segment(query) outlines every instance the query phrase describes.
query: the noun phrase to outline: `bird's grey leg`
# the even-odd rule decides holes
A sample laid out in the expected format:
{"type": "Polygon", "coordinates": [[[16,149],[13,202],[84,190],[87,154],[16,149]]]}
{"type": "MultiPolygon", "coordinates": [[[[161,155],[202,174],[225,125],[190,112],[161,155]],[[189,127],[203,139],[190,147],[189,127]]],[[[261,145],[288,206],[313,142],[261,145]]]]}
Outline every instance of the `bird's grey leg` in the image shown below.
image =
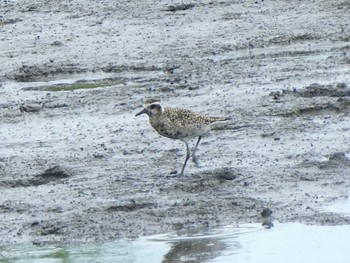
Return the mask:
{"type": "Polygon", "coordinates": [[[186,158],[183,165],[180,175],[181,176],[185,175],[184,174],[184,172],[186,164],[190,157],[190,150],[188,144],[188,142],[184,141],[184,142],[186,146],[186,158]]]}
{"type": "Polygon", "coordinates": [[[199,144],[202,137],[203,136],[199,136],[196,144],[193,150],[192,155],[192,159],[194,163],[195,163],[197,167],[199,167],[198,158],[197,160],[196,151],[197,149],[199,144]]]}

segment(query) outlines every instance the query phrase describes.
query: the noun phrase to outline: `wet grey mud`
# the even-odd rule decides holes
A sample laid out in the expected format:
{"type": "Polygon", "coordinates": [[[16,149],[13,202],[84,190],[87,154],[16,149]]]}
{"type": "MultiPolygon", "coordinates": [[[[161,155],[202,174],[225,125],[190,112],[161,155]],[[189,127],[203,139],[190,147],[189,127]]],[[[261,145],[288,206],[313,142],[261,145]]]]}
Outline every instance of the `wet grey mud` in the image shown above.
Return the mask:
{"type": "Polygon", "coordinates": [[[0,239],[1,243],[65,244],[98,243],[128,237],[157,234],[177,230],[218,227],[238,223],[261,223],[261,211],[267,207],[271,209],[275,221],[328,225],[349,224],[350,219],[340,213],[327,212],[321,208],[328,203],[348,197],[350,164],[349,156],[350,54],[350,5],[348,1],[184,1],[65,1],[45,2],[36,0],[10,1],[0,2],[0,37],[1,41],[0,86],[0,239]],[[197,152],[200,168],[189,162],[184,177],[173,176],[185,156],[182,143],[162,137],[152,130],[145,116],[133,117],[142,109],[146,98],[158,98],[167,106],[185,108],[209,116],[232,116],[232,123],[241,129],[224,129],[204,137],[197,152]]]}

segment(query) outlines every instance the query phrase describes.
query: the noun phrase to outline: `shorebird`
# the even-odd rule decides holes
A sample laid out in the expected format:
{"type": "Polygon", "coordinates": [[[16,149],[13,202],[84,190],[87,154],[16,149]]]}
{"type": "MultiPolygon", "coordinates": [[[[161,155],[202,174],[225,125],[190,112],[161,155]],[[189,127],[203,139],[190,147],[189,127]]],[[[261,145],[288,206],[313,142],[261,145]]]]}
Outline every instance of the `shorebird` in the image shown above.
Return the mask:
{"type": "Polygon", "coordinates": [[[168,108],[161,105],[159,100],[150,99],[146,101],[146,107],[134,116],[138,116],[142,114],[147,114],[149,117],[149,121],[152,127],[161,135],[168,138],[180,140],[185,143],[186,149],[186,157],[179,175],[183,176],[186,165],[191,155],[188,143],[191,138],[198,137],[198,139],[192,153],[192,159],[198,168],[198,160],[196,155],[196,151],[203,135],[208,134],[213,129],[218,126],[219,122],[230,120],[232,118],[226,117],[211,117],[198,114],[187,109],[177,108],[168,108]]]}
{"type": "Polygon", "coordinates": [[[268,208],[264,208],[262,212],[260,213],[262,218],[262,226],[266,227],[264,228],[269,228],[269,230],[272,226],[273,228],[273,219],[272,214],[273,212],[268,208]]]}

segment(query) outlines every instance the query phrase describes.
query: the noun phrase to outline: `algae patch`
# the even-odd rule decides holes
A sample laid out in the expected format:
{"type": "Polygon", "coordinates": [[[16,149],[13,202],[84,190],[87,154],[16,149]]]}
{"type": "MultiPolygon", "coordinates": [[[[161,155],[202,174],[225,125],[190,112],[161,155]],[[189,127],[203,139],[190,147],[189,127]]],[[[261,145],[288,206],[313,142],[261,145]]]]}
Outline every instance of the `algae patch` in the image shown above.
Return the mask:
{"type": "Polygon", "coordinates": [[[117,79],[119,80],[110,80],[98,81],[90,82],[82,81],[78,81],[74,83],[68,84],[62,84],[64,83],[48,85],[36,87],[29,87],[24,89],[24,90],[31,91],[35,90],[44,91],[56,92],[61,91],[71,91],[78,90],[91,89],[109,87],[111,86],[125,84],[125,81],[121,79],[117,79]]]}
{"type": "Polygon", "coordinates": [[[72,83],[74,84],[64,85],[60,85],[48,86],[43,89],[45,91],[53,91],[51,92],[60,91],[68,91],[86,89],[91,89],[98,88],[107,87],[112,85],[112,83],[72,83]]]}

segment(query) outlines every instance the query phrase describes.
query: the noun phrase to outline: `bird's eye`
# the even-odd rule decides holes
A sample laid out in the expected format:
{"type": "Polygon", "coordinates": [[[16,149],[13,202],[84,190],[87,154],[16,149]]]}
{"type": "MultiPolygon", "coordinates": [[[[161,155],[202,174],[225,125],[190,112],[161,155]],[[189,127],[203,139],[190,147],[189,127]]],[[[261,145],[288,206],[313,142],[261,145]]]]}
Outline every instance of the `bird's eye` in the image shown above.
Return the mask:
{"type": "Polygon", "coordinates": [[[157,107],[157,105],[155,104],[153,104],[149,107],[152,109],[156,109],[157,107]]]}

